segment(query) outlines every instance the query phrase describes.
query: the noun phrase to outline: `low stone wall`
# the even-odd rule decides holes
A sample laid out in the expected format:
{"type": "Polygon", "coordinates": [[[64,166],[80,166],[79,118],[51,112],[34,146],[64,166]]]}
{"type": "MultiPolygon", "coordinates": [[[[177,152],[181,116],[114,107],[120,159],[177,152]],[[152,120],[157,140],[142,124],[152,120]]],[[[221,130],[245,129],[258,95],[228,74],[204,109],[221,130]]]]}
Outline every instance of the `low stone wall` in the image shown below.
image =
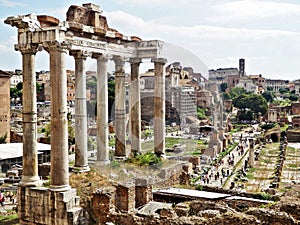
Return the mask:
{"type": "Polygon", "coordinates": [[[299,142],[300,138],[300,129],[298,130],[287,130],[286,133],[288,141],[289,142],[299,142]]]}

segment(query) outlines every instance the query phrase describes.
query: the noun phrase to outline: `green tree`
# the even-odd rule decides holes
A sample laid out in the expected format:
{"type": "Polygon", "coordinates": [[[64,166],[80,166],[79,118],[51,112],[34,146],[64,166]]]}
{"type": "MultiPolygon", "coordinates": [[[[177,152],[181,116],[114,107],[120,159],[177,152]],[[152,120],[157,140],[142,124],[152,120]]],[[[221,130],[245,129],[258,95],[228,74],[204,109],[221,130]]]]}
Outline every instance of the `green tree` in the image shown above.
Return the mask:
{"type": "Polygon", "coordinates": [[[22,91],[18,89],[15,87],[11,88],[10,89],[10,97],[13,98],[19,98],[17,97],[21,98],[22,96],[22,91]]]}
{"type": "Polygon", "coordinates": [[[228,100],[232,98],[231,97],[229,93],[225,92],[224,91],[223,96],[224,100],[228,100]]]}
{"type": "Polygon", "coordinates": [[[289,97],[289,100],[294,101],[298,101],[299,97],[297,95],[293,94],[292,93],[289,97]]]}
{"type": "Polygon", "coordinates": [[[16,86],[17,89],[21,91],[23,87],[23,83],[21,82],[19,82],[16,86]]]}
{"type": "Polygon", "coordinates": [[[249,108],[256,114],[261,113],[263,115],[267,112],[268,106],[266,99],[261,95],[254,94],[250,94],[249,97],[248,102],[249,100],[249,108]]]}
{"type": "Polygon", "coordinates": [[[234,98],[233,97],[233,102],[232,102],[234,106],[240,109],[244,109],[249,108],[248,101],[249,95],[247,94],[242,94],[238,96],[234,98]]]}
{"type": "Polygon", "coordinates": [[[202,120],[206,118],[205,111],[206,110],[200,107],[197,107],[197,116],[199,120],[202,120]]]}
{"type": "Polygon", "coordinates": [[[274,100],[274,94],[272,92],[268,91],[267,91],[263,93],[262,92],[262,96],[266,99],[267,102],[273,102],[274,100]]]}
{"type": "Polygon", "coordinates": [[[221,92],[225,92],[228,86],[228,84],[226,83],[221,83],[220,87],[221,91],[221,92]]]}
{"type": "Polygon", "coordinates": [[[286,88],[280,88],[279,90],[280,94],[284,94],[289,93],[290,89],[289,91],[289,88],[285,87],[286,88]]]}
{"type": "Polygon", "coordinates": [[[72,127],[72,122],[70,121],[68,121],[68,140],[69,144],[75,144],[75,130],[73,126],[72,127]]]}
{"type": "Polygon", "coordinates": [[[115,101],[115,80],[110,80],[108,83],[108,104],[109,116],[111,117],[113,113],[114,110],[113,105],[115,101]]]}
{"type": "Polygon", "coordinates": [[[230,92],[229,94],[230,94],[231,99],[234,99],[239,96],[243,94],[246,94],[247,92],[244,88],[238,87],[233,87],[230,92]]]}
{"type": "Polygon", "coordinates": [[[267,111],[267,109],[268,107],[266,99],[261,95],[253,94],[243,94],[233,99],[233,105],[238,108],[242,110],[242,111],[246,111],[246,109],[250,109],[250,113],[254,113],[256,114],[261,113],[263,116],[267,111]]]}

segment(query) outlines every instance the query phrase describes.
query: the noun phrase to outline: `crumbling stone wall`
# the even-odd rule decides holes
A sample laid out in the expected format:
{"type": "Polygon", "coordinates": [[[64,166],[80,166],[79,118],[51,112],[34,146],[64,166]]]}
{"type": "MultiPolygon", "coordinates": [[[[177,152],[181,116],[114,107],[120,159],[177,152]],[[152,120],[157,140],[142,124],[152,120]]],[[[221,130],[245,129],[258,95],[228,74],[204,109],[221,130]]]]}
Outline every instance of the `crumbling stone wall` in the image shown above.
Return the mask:
{"type": "Polygon", "coordinates": [[[146,204],[150,201],[152,200],[152,189],[151,185],[149,185],[148,179],[141,179],[137,178],[135,182],[135,208],[137,208],[146,204]]]}
{"type": "Polygon", "coordinates": [[[121,212],[127,212],[134,211],[135,207],[135,186],[131,184],[125,185],[127,186],[119,184],[116,188],[116,201],[115,199],[116,205],[116,210],[118,210],[121,212]]]}
{"type": "Polygon", "coordinates": [[[109,221],[109,216],[114,212],[115,208],[115,189],[113,189],[109,188],[109,189],[104,188],[100,190],[93,194],[91,208],[93,215],[94,219],[99,223],[105,223],[109,221]]]}

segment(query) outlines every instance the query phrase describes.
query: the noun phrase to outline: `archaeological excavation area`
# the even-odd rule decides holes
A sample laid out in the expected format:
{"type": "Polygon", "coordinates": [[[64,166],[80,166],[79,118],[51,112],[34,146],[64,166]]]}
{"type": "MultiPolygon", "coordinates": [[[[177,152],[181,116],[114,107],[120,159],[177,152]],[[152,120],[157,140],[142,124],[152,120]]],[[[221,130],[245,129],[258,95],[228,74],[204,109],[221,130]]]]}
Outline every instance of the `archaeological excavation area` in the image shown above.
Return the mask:
{"type": "Polygon", "coordinates": [[[203,126],[207,133],[201,137],[196,135],[185,136],[185,131],[177,130],[166,135],[165,70],[166,58],[161,57],[161,50],[165,47],[162,40],[143,40],[136,36],[127,36],[110,27],[99,6],[89,3],[81,6],[71,5],[66,13],[66,20],[62,21],[49,15],[28,14],[8,17],[4,22],[13,27],[17,28],[18,36],[14,49],[22,54],[23,88],[23,175],[18,187],[17,211],[20,224],[29,225],[37,224],[41,225],[120,224],[124,225],[135,224],[247,224],[300,224],[300,211],[299,164],[300,150],[297,144],[288,143],[286,137],[282,140],[276,132],[277,143],[263,137],[257,127],[244,128],[234,137],[234,129],[216,83],[209,83],[210,97],[212,104],[210,111],[211,126],[203,126]],[[40,51],[45,51],[49,54],[51,101],[51,148],[49,181],[45,182],[38,174],[37,129],[37,112],[35,58],[40,51]],[[140,69],[144,59],[153,63],[153,136],[151,140],[142,140],[140,69]],[[93,162],[89,161],[88,145],[88,133],[86,95],[86,62],[88,58],[95,59],[97,84],[96,149],[93,162]],[[75,164],[71,167],[69,163],[68,140],[68,121],[66,59],[67,54],[71,56],[75,63],[75,164]],[[115,88],[115,139],[113,156],[109,149],[108,82],[108,61],[114,62],[115,88]],[[126,113],[125,82],[125,63],[130,63],[129,113],[126,113]],[[140,159],[146,148],[148,153],[140,159]],[[149,142],[153,144],[149,147],[145,147],[149,142]],[[141,162],[146,159],[151,163],[141,162]]]}

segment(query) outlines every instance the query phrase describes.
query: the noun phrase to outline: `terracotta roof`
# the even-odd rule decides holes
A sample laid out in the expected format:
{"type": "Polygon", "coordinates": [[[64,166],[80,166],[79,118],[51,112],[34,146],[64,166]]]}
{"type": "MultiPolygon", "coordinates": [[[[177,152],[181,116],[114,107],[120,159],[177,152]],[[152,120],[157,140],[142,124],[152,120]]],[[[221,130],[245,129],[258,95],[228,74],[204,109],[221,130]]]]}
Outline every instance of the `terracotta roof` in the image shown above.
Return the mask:
{"type": "Polygon", "coordinates": [[[4,71],[0,70],[0,76],[3,77],[11,77],[11,74],[4,71]]]}

